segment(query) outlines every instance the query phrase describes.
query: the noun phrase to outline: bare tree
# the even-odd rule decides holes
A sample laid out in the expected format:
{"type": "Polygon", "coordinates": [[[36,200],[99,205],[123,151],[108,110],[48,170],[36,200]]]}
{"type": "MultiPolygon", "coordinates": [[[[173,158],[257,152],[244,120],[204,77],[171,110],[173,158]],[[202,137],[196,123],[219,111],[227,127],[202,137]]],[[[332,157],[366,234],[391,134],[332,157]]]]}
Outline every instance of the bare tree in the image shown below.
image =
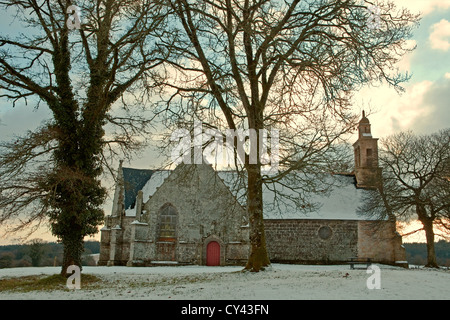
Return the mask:
{"type": "Polygon", "coordinates": [[[427,267],[437,267],[434,245],[435,229],[441,229],[449,236],[450,230],[450,130],[446,129],[434,134],[418,136],[410,132],[395,134],[381,140],[380,164],[383,168],[383,174],[382,183],[379,188],[367,194],[368,196],[360,210],[381,219],[392,217],[401,221],[410,221],[417,218],[422,224],[423,228],[415,231],[425,230],[427,246],[427,267]]]}
{"type": "Polygon", "coordinates": [[[357,123],[350,104],[353,92],[368,83],[385,81],[400,90],[399,84],[409,77],[396,73],[395,64],[407,50],[405,42],[418,18],[405,10],[397,10],[392,3],[376,2],[380,12],[377,28],[367,24],[371,16],[368,1],[307,1],[229,0],[207,1],[165,0],[172,13],[168,33],[160,42],[168,54],[166,72],[172,76],[166,81],[161,81],[165,86],[161,94],[165,99],[159,111],[169,115],[165,120],[178,127],[196,116],[212,128],[254,129],[259,142],[260,130],[274,128],[280,129],[280,173],[265,177],[261,171],[262,161],[258,152],[257,163],[243,162],[248,186],[247,205],[250,222],[251,253],[246,268],[257,272],[270,263],[266,250],[263,220],[263,184],[278,181],[297,171],[307,174],[311,172],[322,172],[330,164],[326,156],[334,144],[357,123]]]}
{"type": "Polygon", "coordinates": [[[162,25],[165,16],[162,8],[157,1],[119,0],[77,1],[78,9],[72,1],[28,0],[5,0],[0,2],[1,10],[16,15],[25,25],[26,31],[16,38],[5,36],[0,37],[0,97],[8,99],[15,105],[19,101],[35,103],[37,107],[44,104],[50,109],[52,116],[43,127],[12,142],[2,142],[0,181],[0,191],[1,223],[16,217],[20,219],[16,230],[44,220],[50,221],[52,233],[60,239],[64,246],[64,259],[61,272],[64,274],[68,265],[75,264],[81,266],[81,256],[84,236],[98,233],[97,227],[103,220],[104,214],[101,206],[105,197],[105,190],[101,185],[99,178],[108,159],[121,148],[127,150],[139,147],[141,141],[135,136],[148,131],[151,120],[136,112],[137,107],[147,104],[155,68],[160,62],[154,59],[158,50],[152,41],[151,32],[162,25]]]}

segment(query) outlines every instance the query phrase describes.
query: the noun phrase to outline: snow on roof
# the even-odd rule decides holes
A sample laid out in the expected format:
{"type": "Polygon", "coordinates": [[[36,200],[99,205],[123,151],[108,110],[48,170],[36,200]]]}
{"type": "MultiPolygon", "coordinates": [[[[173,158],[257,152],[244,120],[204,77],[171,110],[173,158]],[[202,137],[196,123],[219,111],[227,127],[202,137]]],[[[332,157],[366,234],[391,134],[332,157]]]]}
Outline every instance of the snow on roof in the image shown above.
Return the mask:
{"type": "MultiPolygon", "coordinates": [[[[327,191],[309,194],[306,200],[313,205],[311,207],[307,205],[303,209],[299,209],[289,198],[294,198],[299,196],[296,192],[284,186],[280,183],[276,183],[269,187],[265,185],[263,189],[264,211],[264,219],[319,219],[342,220],[370,220],[370,218],[358,214],[358,208],[362,203],[363,194],[368,190],[357,188],[355,184],[355,177],[352,175],[334,175],[330,174],[326,179],[330,189],[327,191]],[[279,193],[273,192],[275,188],[279,193]],[[281,193],[285,197],[280,197],[281,193]]],[[[217,171],[218,175],[243,206],[245,206],[245,188],[242,187],[243,183],[239,186],[239,180],[236,171],[217,171]]],[[[157,188],[161,186],[172,171],[166,170],[154,171],[150,178],[142,188],[144,204],[156,192],[157,188]]],[[[135,208],[126,210],[126,216],[135,216],[135,208]]]]}
{"type": "Polygon", "coordinates": [[[172,171],[166,170],[157,170],[159,171],[155,171],[151,177],[146,183],[142,189],[143,193],[143,199],[144,203],[148,201],[149,197],[153,195],[159,187],[163,184],[164,180],[169,176],[172,171]]]}
{"type": "Polygon", "coordinates": [[[125,210],[125,216],[129,217],[133,217],[136,216],[136,208],[129,208],[125,210]]]}
{"type": "MultiPolygon", "coordinates": [[[[353,176],[337,175],[330,175],[330,188],[327,192],[311,193],[308,202],[312,204],[311,210],[298,210],[295,206],[283,205],[279,206],[274,204],[275,193],[267,189],[263,191],[264,207],[264,215],[265,219],[318,219],[341,220],[370,220],[370,218],[358,214],[358,208],[362,203],[363,194],[368,191],[356,187],[353,176]]],[[[289,195],[289,191],[282,187],[281,192],[289,195]]],[[[294,196],[293,192],[290,193],[294,196]]]]}
{"type": "MultiPolygon", "coordinates": [[[[324,177],[324,181],[323,188],[316,193],[296,191],[293,185],[285,181],[277,182],[267,185],[263,185],[263,205],[264,219],[313,219],[346,220],[369,220],[373,219],[358,213],[358,207],[362,205],[362,200],[364,195],[368,190],[357,188],[354,175],[334,174],[329,174],[324,177]],[[305,201],[300,200],[299,196],[306,197],[305,201]]],[[[238,200],[245,206],[245,189],[235,187],[238,180],[236,172],[228,171],[222,171],[217,173],[233,193],[238,196],[238,200]]]]}

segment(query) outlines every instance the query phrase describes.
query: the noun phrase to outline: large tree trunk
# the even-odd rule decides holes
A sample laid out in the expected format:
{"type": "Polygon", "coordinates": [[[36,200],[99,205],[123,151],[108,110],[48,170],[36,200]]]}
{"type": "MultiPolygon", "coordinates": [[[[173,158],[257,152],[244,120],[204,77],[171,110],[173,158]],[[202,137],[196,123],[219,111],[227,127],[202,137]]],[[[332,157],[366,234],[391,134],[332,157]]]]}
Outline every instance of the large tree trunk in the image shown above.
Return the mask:
{"type": "Polygon", "coordinates": [[[71,235],[66,235],[62,237],[63,251],[63,259],[61,271],[61,275],[65,276],[69,276],[67,273],[67,268],[71,265],[76,265],[80,267],[80,271],[82,269],[81,258],[82,254],[84,250],[84,243],[83,239],[84,237],[79,234],[69,234],[71,235]]]}
{"type": "Polygon", "coordinates": [[[427,262],[426,267],[438,268],[436,260],[435,247],[434,243],[433,218],[427,215],[426,208],[422,205],[416,205],[416,211],[419,220],[423,225],[425,231],[427,244],[427,262]]]}
{"type": "Polygon", "coordinates": [[[257,164],[248,164],[248,202],[247,207],[250,223],[250,236],[251,252],[245,269],[255,272],[262,270],[267,266],[271,264],[270,263],[266,246],[265,234],[263,216],[263,207],[262,186],[261,167],[257,164]]]}
{"type": "Polygon", "coordinates": [[[438,263],[437,265],[436,257],[434,239],[433,223],[432,219],[428,218],[424,218],[420,220],[423,224],[426,236],[427,246],[427,262],[426,267],[438,268],[438,263]]]}

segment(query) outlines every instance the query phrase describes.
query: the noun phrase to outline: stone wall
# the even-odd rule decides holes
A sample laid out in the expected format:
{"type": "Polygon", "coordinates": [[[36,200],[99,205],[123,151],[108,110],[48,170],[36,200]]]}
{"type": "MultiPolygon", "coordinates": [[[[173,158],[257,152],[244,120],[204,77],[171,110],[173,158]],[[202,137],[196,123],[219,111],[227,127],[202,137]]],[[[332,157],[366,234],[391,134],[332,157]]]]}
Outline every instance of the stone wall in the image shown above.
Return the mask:
{"type": "Polygon", "coordinates": [[[121,220],[118,216],[106,216],[105,226],[101,231],[101,239],[100,256],[98,265],[126,265],[130,255],[131,235],[132,228],[130,226],[135,217],[129,217],[123,216],[121,220]]]}
{"type": "Polygon", "coordinates": [[[358,256],[358,222],[351,220],[338,221],[334,220],[291,220],[273,219],[265,221],[266,242],[270,260],[274,262],[303,263],[332,263],[346,261],[350,257],[358,256]]]}
{"type": "Polygon", "coordinates": [[[110,230],[105,227],[101,230],[100,250],[100,254],[99,258],[98,265],[101,266],[107,265],[108,259],[109,261],[110,251],[110,230]]]}
{"type": "Polygon", "coordinates": [[[370,258],[376,262],[390,264],[406,260],[406,254],[402,244],[401,236],[396,233],[395,224],[389,221],[367,221],[345,220],[283,220],[265,220],[266,242],[270,260],[274,262],[301,263],[317,263],[321,264],[340,263],[347,261],[351,257],[370,258]]]}
{"type": "Polygon", "coordinates": [[[389,264],[395,264],[395,262],[406,260],[406,254],[405,250],[402,246],[402,240],[400,235],[396,232],[395,223],[390,221],[358,221],[358,253],[360,257],[369,257],[378,262],[389,264]]]}
{"type": "Polygon", "coordinates": [[[176,210],[176,234],[173,245],[175,252],[173,256],[175,261],[180,263],[199,264],[205,264],[206,258],[206,246],[211,237],[221,244],[221,264],[234,264],[240,261],[245,261],[248,256],[248,233],[246,211],[240,205],[223,182],[209,165],[179,165],[148,200],[143,205],[144,214],[139,218],[145,227],[135,227],[135,241],[140,241],[139,245],[134,244],[130,261],[141,261],[145,265],[152,261],[163,260],[157,255],[161,241],[158,237],[159,219],[162,208],[169,205],[176,210]]]}

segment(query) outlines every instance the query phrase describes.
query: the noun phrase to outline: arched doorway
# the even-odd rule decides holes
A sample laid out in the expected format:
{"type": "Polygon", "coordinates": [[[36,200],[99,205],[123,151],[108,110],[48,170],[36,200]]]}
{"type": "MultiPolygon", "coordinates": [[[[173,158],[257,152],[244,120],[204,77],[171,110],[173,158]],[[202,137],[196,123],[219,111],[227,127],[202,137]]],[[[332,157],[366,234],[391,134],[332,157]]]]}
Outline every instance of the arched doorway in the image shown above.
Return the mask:
{"type": "Polygon", "coordinates": [[[207,248],[206,259],[207,257],[206,265],[209,266],[220,266],[220,245],[217,241],[212,241],[208,243],[207,248]]]}

